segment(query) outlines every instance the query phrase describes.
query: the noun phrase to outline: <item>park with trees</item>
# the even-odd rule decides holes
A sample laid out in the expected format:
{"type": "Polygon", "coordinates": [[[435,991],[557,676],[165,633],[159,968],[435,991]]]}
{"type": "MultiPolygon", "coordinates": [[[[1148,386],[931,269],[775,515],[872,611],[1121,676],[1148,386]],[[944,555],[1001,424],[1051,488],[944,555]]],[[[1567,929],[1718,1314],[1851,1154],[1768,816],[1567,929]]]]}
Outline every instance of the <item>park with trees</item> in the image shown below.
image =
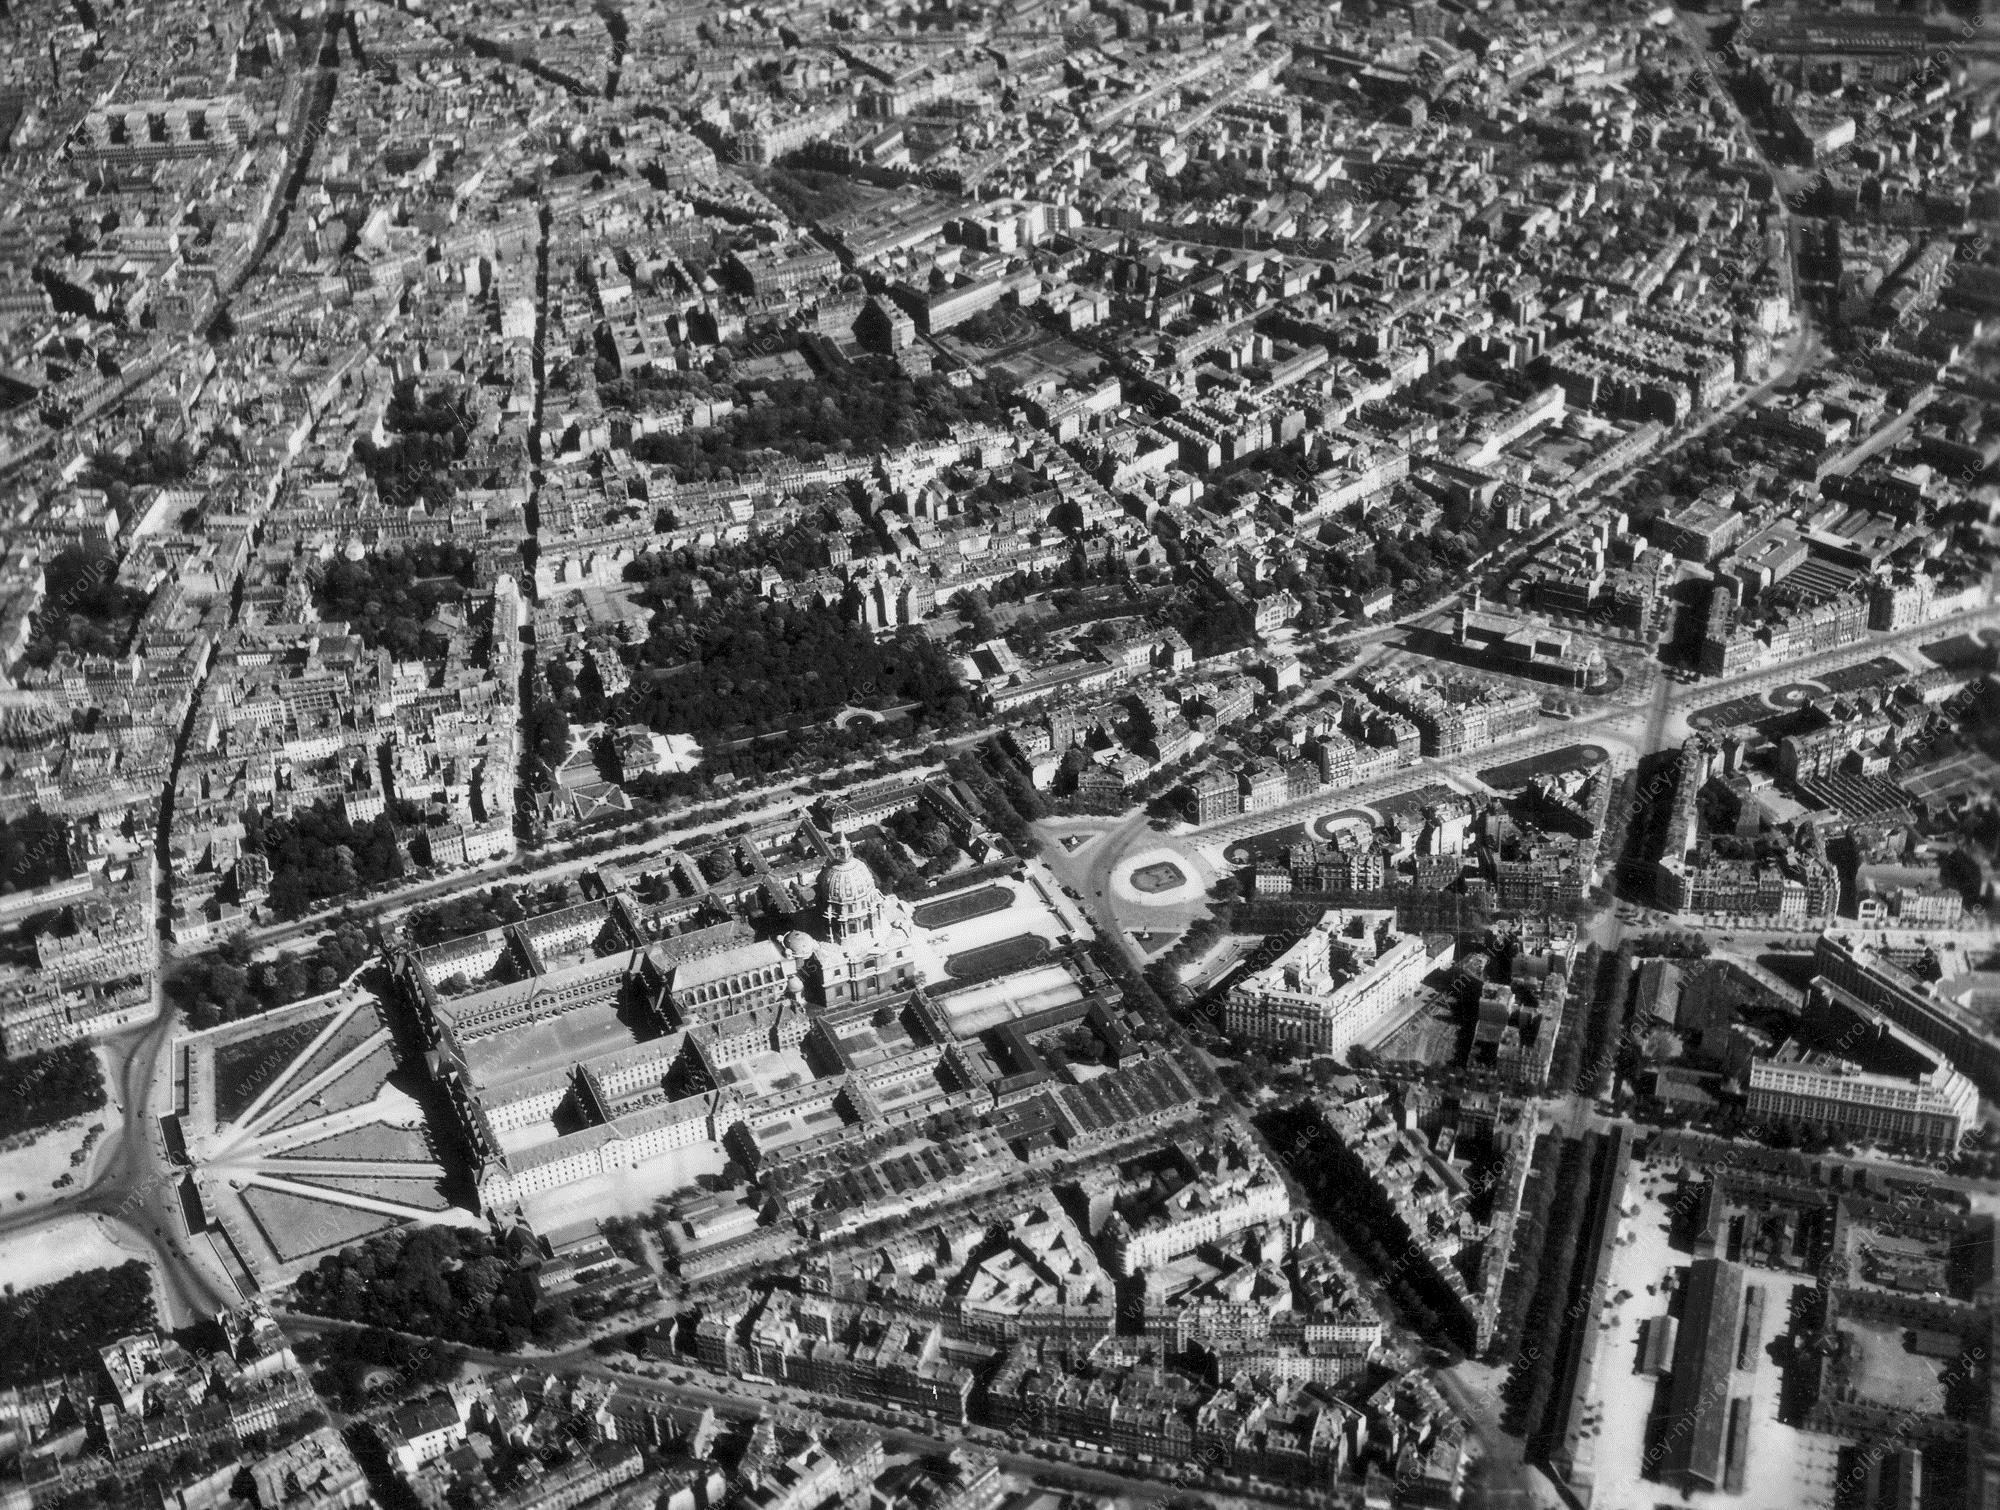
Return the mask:
{"type": "Polygon", "coordinates": [[[880,640],[833,609],[809,603],[773,603],[744,594],[687,611],[659,612],[641,653],[629,699],[633,718],[661,733],[685,733],[706,744],[822,722],[849,704],[896,706],[914,704],[913,717],[930,724],[964,712],[964,699],[951,665],[927,637],[915,631],[880,640]]]}
{"type": "Polygon", "coordinates": [[[511,1257],[490,1233],[470,1229],[429,1226],[397,1229],[326,1257],[298,1277],[294,1290],[302,1309],[339,1320],[367,1322],[419,1337],[436,1337],[484,1349],[514,1352],[532,1342],[548,1343],[565,1336],[574,1323],[568,1306],[560,1301],[544,1301],[535,1271],[511,1257]]]}
{"type": "Polygon", "coordinates": [[[344,622],[372,649],[385,649],[398,661],[441,657],[447,649],[447,638],[429,626],[444,606],[466,602],[472,585],[474,557],[470,548],[449,542],[410,543],[398,550],[369,553],[354,561],[339,556],[327,565],[314,587],[315,606],[323,619],[344,622]]]}
{"type": "Polygon", "coordinates": [[[107,1098],[102,1067],[90,1044],[74,1041],[36,1054],[0,1060],[0,1139],[54,1125],[104,1108],[107,1098]]]}
{"type": "Polygon", "coordinates": [[[889,357],[865,356],[840,371],[838,383],[811,378],[782,379],[756,384],[754,401],[710,427],[644,436],[632,447],[635,459],[672,468],[679,481],[691,481],[753,471],[775,456],[810,462],[832,453],[872,453],[947,435],[954,425],[970,422],[1005,424],[1005,404],[997,391],[982,380],[959,387],[941,377],[913,377],[889,357]]]}
{"type": "Polygon", "coordinates": [[[99,1350],[122,1337],[149,1330],[155,1322],[152,1271],[147,1263],[133,1260],[114,1267],[84,1270],[29,1290],[14,1292],[10,1284],[0,1302],[0,1388],[8,1388],[65,1373],[100,1369],[99,1350]]]}
{"type": "Polygon", "coordinates": [[[73,546],[60,552],[44,569],[45,590],[42,604],[30,620],[30,636],[19,665],[39,669],[51,665],[61,651],[69,651],[79,656],[117,656],[123,654],[150,599],[149,593],[119,582],[117,559],[105,550],[73,546]]]}
{"type": "Polygon", "coordinates": [[[270,961],[254,961],[247,940],[238,935],[227,938],[213,949],[171,963],[163,984],[171,1000],[186,1013],[190,1026],[198,1030],[248,1018],[330,990],[366,963],[376,951],[361,926],[344,921],[308,952],[287,952],[270,961]]]}
{"type": "Polygon", "coordinates": [[[382,427],[389,437],[382,445],[365,435],[355,443],[355,459],[371,479],[384,502],[400,507],[422,502],[437,510],[448,506],[453,493],[451,469],[465,453],[472,418],[456,392],[420,393],[414,377],[399,382],[384,413],[382,427]]]}
{"type": "Polygon", "coordinates": [[[361,825],[352,824],[338,804],[324,801],[280,819],[253,810],[245,814],[244,850],[263,854],[272,869],[267,898],[271,910],[282,918],[296,918],[331,900],[401,877],[407,868],[396,825],[418,823],[421,815],[411,803],[397,803],[395,815],[385,812],[361,825]]]}

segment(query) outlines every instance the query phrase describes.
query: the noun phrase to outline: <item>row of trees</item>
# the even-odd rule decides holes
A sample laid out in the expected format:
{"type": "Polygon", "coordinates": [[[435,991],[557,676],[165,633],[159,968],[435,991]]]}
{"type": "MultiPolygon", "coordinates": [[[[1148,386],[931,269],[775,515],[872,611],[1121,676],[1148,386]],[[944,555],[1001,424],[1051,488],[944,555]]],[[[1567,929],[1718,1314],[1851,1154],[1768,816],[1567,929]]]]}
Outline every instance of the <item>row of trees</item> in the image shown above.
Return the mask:
{"type": "Polygon", "coordinates": [[[1629,950],[1636,957],[1658,957],[1693,960],[1708,958],[1711,948],[1703,935],[1692,931],[1671,930],[1644,934],[1630,942],[1629,950]]]}
{"type": "Polygon", "coordinates": [[[1585,1139],[1561,1139],[1550,1133],[1536,1152],[1536,1176],[1547,1178],[1526,1200],[1509,1282],[1510,1288],[1516,1277],[1531,1290],[1518,1327],[1509,1328],[1495,1361],[1512,1365],[1502,1391],[1508,1428],[1518,1433],[1537,1433],[1548,1412],[1561,1354],[1562,1334],[1582,1226],[1589,1206],[1590,1148],[1585,1139]],[[1521,1348],[1523,1338],[1535,1338],[1535,1347],[1521,1348]],[[1543,1153],[1553,1142],[1552,1159],[1543,1153]]]}
{"type": "Polygon", "coordinates": [[[1225,922],[1214,916],[1203,916],[1193,921],[1179,939],[1164,953],[1147,963],[1146,972],[1154,987],[1163,999],[1176,1008],[1184,1008],[1193,1004],[1193,991],[1181,980],[1184,969],[1203,957],[1227,931],[1225,922]]]}

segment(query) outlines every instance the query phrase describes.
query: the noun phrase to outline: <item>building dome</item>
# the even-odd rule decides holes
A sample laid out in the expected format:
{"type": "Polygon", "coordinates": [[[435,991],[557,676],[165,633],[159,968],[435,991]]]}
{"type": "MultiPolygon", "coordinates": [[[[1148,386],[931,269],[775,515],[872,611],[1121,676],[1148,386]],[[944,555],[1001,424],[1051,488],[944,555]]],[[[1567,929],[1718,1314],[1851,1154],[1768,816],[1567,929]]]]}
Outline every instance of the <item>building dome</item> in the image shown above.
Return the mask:
{"type": "Polygon", "coordinates": [[[844,839],[834,859],[823,871],[820,878],[820,905],[831,939],[841,943],[859,934],[871,933],[880,922],[884,906],[883,896],[867,863],[854,854],[844,839]]]}
{"type": "Polygon", "coordinates": [[[864,860],[846,850],[823,870],[820,879],[821,901],[829,908],[861,909],[872,905],[880,898],[880,891],[871,869],[864,860]]]}
{"type": "Polygon", "coordinates": [[[804,959],[812,954],[816,946],[816,942],[809,933],[795,930],[787,934],[781,943],[785,952],[795,958],[804,959]]]}

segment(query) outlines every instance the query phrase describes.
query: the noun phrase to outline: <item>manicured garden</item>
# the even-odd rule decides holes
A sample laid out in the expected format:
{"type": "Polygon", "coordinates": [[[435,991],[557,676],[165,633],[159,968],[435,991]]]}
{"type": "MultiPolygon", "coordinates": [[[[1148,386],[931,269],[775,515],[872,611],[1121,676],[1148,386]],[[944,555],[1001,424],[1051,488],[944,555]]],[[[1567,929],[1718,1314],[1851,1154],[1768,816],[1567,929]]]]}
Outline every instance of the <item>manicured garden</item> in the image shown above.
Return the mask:
{"type": "Polygon", "coordinates": [[[398,1219],[381,1213],[320,1201],[261,1186],[252,1186],[242,1192],[242,1199],[273,1251],[286,1263],[324,1250],[344,1246],[397,1223],[398,1219]]]}
{"type": "Polygon", "coordinates": [[[969,980],[984,979],[1006,974],[1034,963],[1049,951],[1048,941],[1037,934],[1022,934],[952,955],[945,962],[945,972],[954,979],[969,980]]]}
{"type": "Polygon", "coordinates": [[[435,1163],[435,1157],[421,1132],[380,1123],[369,1123],[301,1146],[279,1156],[288,1160],[310,1161],[316,1159],[427,1163],[435,1163]]]}
{"type": "Polygon", "coordinates": [[[272,1085],[326,1027],[332,1014],[320,1014],[310,1019],[219,1045],[213,1049],[216,1120],[233,1123],[272,1085]]]}
{"type": "Polygon", "coordinates": [[[288,1128],[364,1104],[377,1096],[396,1064],[393,1046],[387,1039],[314,1096],[301,1103],[279,1127],[288,1128]]]}
{"type": "Polygon", "coordinates": [[[281,1096],[290,1097],[357,1048],[383,1025],[373,1008],[365,1006],[355,1012],[287,1078],[281,1096]]]}
{"type": "Polygon", "coordinates": [[[992,885],[969,890],[918,906],[913,911],[913,920],[920,929],[935,930],[1004,909],[1012,903],[1013,893],[1004,886],[992,885]]]}
{"type": "Polygon", "coordinates": [[[446,1210],[453,1204],[442,1188],[442,1180],[438,1178],[409,1178],[386,1176],[286,1175],[298,1183],[352,1194],[432,1211],[446,1210]]]}

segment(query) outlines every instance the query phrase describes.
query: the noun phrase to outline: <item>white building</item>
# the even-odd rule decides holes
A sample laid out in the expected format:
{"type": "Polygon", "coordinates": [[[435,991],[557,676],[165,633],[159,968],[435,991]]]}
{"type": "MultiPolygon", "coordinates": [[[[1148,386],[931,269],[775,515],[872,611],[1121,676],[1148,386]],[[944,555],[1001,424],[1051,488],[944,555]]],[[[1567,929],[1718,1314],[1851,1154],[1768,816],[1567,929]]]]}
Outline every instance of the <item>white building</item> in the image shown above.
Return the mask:
{"type": "Polygon", "coordinates": [[[1421,938],[1397,932],[1392,908],[1328,911],[1313,928],[1264,969],[1246,976],[1229,990],[1224,1021],[1229,1031],[1257,1040],[1289,1042],[1319,1054],[1345,1057],[1417,988],[1430,966],[1421,938]]]}

